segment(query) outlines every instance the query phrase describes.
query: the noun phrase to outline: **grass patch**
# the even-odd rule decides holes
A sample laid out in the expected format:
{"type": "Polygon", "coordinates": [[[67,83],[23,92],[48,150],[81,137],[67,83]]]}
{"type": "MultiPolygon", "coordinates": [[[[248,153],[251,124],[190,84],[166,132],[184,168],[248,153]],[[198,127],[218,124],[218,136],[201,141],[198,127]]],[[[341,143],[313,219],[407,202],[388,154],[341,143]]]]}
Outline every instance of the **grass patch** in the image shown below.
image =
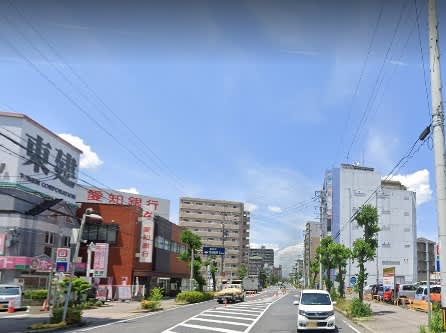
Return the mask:
{"type": "Polygon", "coordinates": [[[334,307],[339,311],[345,314],[346,314],[347,317],[351,317],[351,306],[352,302],[351,300],[347,300],[343,298],[338,298],[334,307]]]}
{"type": "Polygon", "coordinates": [[[54,323],[41,322],[43,323],[38,323],[32,324],[29,328],[32,330],[53,329],[57,329],[62,328],[67,326],[68,325],[64,322],[54,323]]]}

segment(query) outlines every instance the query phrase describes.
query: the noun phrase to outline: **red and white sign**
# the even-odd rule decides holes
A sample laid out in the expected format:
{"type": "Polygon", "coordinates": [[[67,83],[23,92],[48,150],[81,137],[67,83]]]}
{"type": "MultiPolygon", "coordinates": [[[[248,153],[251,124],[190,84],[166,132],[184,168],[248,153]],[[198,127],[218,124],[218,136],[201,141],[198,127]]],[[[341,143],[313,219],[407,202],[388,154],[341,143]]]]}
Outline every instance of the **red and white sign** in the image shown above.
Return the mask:
{"type": "Polygon", "coordinates": [[[1,256],[0,259],[0,269],[25,269],[25,268],[30,266],[31,264],[32,258],[28,257],[18,256],[1,256]]]}
{"type": "Polygon", "coordinates": [[[77,201],[81,202],[100,203],[107,204],[124,205],[141,207],[143,209],[147,208],[152,212],[156,211],[157,214],[169,220],[170,202],[169,200],[146,196],[142,195],[110,190],[108,189],[86,188],[78,186],[76,194],[77,201]]]}
{"type": "Polygon", "coordinates": [[[6,237],[6,233],[0,233],[0,255],[3,256],[5,255],[6,237]]]}
{"type": "Polygon", "coordinates": [[[69,262],[70,260],[70,252],[71,252],[70,248],[57,248],[56,253],[56,262],[69,262]]]}
{"type": "Polygon", "coordinates": [[[107,277],[108,264],[109,244],[107,243],[96,243],[95,246],[95,250],[93,266],[94,272],[94,277],[107,277]]]}
{"type": "Polygon", "coordinates": [[[143,212],[141,224],[141,230],[140,253],[140,263],[152,263],[153,250],[154,228],[154,223],[153,219],[154,215],[154,211],[158,209],[158,202],[157,201],[153,202],[148,202],[148,205],[142,205],[143,212]]]}

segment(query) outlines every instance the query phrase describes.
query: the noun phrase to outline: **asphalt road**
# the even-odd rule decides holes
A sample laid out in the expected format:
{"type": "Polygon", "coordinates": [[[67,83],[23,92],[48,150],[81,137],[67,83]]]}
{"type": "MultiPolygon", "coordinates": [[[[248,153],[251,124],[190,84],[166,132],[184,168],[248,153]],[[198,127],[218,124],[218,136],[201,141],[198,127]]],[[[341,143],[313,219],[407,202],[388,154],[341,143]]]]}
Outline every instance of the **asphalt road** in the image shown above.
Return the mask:
{"type": "MultiPolygon", "coordinates": [[[[248,298],[245,302],[224,306],[213,301],[183,306],[173,309],[158,312],[143,314],[136,317],[124,320],[104,320],[95,324],[75,329],[66,330],[65,332],[76,333],[90,332],[95,333],[205,333],[215,332],[232,333],[246,333],[250,332],[267,333],[296,332],[296,316],[297,308],[292,303],[296,298],[297,290],[293,290],[283,295],[277,288],[271,288],[258,295],[248,298]]],[[[365,333],[364,329],[355,328],[346,318],[337,313],[336,321],[338,333],[365,333]]],[[[0,333],[9,332],[24,332],[13,329],[16,324],[22,326],[26,318],[0,320],[0,333]]]]}

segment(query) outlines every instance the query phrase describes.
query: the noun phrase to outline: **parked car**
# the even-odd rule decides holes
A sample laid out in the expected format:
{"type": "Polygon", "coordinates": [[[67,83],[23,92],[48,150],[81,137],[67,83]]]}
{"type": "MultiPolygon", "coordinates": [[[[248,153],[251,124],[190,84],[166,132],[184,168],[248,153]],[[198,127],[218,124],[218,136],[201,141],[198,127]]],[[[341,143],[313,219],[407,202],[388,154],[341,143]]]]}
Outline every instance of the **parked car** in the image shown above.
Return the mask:
{"type": "Polygon", "coordinates": [[[297,331],[312,330],[335,330],[335,314],[333,305],[337,303],[332,302],[330,295],[327,291],[321,290],[306,289],[301,292],[300,297],[298,301],[293,302],[294,305],[298,305],[297,327],[297,331]]]}
{"type": "Polygon", "coordinates": [[[415,294],[417,289],[417,286],[414,284],[402,284],[399,286],[398,297],[402,297],[406,298],[413,299],[415,298],[415,294]]]}
{"type": "Polygon", "coordinates": [[[16,309],[20,309],[24,306],[22,301],[23,295],[22,287],[21,285],[11,284],[0,284],[0,308],[4,309],[8,309],[9,301],[12,301],[12,306],[16,309]]]}
{"type": "MultiPolygon", "coordinates": [[[[430,298],[432,302],[441,302],[441,286],[439,285],[431,285],[430,288],[430,298]]],[[[418,300],[426,300],[427,298],[427,285],[422,285],[417,288],[415,295],[415,299],[418,300]]]]}

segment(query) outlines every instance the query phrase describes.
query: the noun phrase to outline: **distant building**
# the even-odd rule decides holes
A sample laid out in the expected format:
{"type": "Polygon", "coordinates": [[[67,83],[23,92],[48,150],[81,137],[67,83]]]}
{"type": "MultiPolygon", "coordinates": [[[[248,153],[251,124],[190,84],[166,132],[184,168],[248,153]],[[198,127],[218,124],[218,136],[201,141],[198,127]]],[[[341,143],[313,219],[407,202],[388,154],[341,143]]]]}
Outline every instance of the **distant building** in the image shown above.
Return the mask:
{"type": "Polygon", "coordinates": [[[261,248],[251,248],[249,249],[249,253],[250,257],[255,256],[259,256],[263,258],[263,263],[269,266],[274,266],[274,249],[269,249],[264,246],[261,246],[261,248]]]}
{"type": "Polygon", "coordinates": [[[319,222],[307,222],[306,224],[304,238],[304,259],[303,257],[304,265],[304,276],[307,287],[310,283],[310,263],[315,259],[316,255],[316,250],[319,245],[322,232],[322,224],[319,222]]]}
{"type": "MultiPolygon", "coordinates": [[[[398,281],[412,282],[417,281],[416,217],[416,193],[409,190],[398,181],[384,181],[379,173],[372,168],[356,165],[342,164],[337,168],[333,168],[326,173],[321,197],[323,197],[321,211],[326,213],[322,220],[331,231],[334,241],[341,243],[352,249],[355,240],[363,236],[363,231],[351,217],[366,203],[378,208],[379,226],[381,230],[378,234],[378,244],[377,259],[366,263],[365,267],[368,274],[367,283],[374,283],[377,279],[382,282],[382,274],[383,268],[395,266],[398,281]],[[328,224],[330,215],[329,202],[332,206],[331,213],[331,229],[328,224]]],[[[346,286],[350,286],[350,278],[358,273],[357,265],[350,260],[347,266],[346,286]]]]}
{"type": "Polygon", "coordinates": [[[418,281],[427,281],[427,267],[426,248],[426,244],[428,245],[428,249],[429,255],[428,255],[430,275],[435,271],[435,242],[427,239],[419,237],[421,238],[417,238],[417,271],[418,281]]]}
{"type": "Polygon", "coordinates": [[[251,275],[258,275],[260,271],[264,268],[264,264],[263,257],[259,256],[250,256],[249,259],[248,274],[251,275]]]}
{"type": "MultiPolygon", "coordinates": [[[[225,255],[220,258],[224,260],[223,276],[219,277],[224,279],[231,278],[237,278],[239,275],[239,270],[242,264],[248,266],[249,246],[250,212],[245,211],[243,203],[239,202],[219,200],[214,200],[198,198],[185,198],[180,198],[179,225],[192,231],[200,236],[204,246],[217,247],[225,247],[225,255]]],[[[221,265],[218,270],[221,272],[221,265]]]]}
{"type": "Polygon", "coordinates": [[[277,279],[278,280],[282,280],[282,267],[280,264],[279,267],[273,267],[273,271],[272,273],[273,277],[277,279]]]}

